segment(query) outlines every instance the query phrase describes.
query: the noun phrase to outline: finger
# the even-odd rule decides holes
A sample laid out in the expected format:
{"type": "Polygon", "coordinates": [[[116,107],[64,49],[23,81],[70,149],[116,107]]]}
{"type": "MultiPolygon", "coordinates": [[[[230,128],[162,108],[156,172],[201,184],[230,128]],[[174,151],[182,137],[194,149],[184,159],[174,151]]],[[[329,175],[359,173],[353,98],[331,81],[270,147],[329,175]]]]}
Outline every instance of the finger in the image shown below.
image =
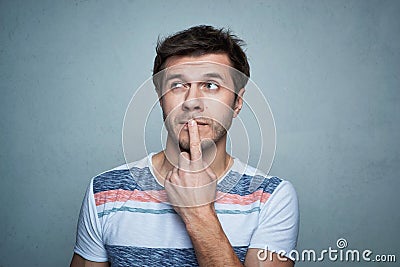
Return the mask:
{"type": "Polygon", "coordinates": [[[202,167],[201,160],[202,156],[200,139],[198,127],[197,122],[194,120],[190,120],[188,124],[189,137],[190,147],[190,156],[191,164],[193,167],[197,167],[196,170],[201,168],[202,167]]]}
{"type": "Polygon", "coordinates": [[[180,185],[182,181],[179,175],[179,171],[178,168],[174,167],[171,173],[171,181],[176,185],[180,185]]]}
{"type": "Polygon", "coordinates": [[[178,175],[179,177],[178,172],[178,168],[174,167],[172,171],[173,176],[174,175],[178,175]]]}
{"type": "Polygon", "coordinates": [[[206,174],[207,172],[208,177],[210,177],[210,181],[214,181],[217,180],[217,176],[215,174],[211,169],[212,168],[207,167],[206,169],[205,167],[206,174]]]}
{"type": "MultiPolygon", "coordinates": [[[[189,172],[191,170],[189,169],[190,163],[190,157],[189,153],[185,152],[181,152],[178,159],[178,165],[179,169],[185,171],[185,172],[189,172]]],[[[175,167],[174,169],[176,169],[175,167]]]]}
{"type": "Polygon", "coordinates": [[[168,172],[164,180],[164,188],[165,186],[165,185],[168,181],[170,183],[171,182],[170,178],[171,180],[172,171],[168,171],[168,172]]]}

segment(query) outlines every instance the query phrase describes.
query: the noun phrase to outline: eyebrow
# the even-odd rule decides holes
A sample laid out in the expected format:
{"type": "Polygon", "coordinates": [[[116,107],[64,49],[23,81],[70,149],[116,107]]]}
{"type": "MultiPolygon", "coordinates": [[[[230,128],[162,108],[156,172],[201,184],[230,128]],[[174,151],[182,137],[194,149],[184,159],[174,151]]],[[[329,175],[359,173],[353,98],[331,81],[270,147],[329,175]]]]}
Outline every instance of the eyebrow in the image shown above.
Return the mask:
{"type": "Polygon", "coordinates": [[[218,73],[208,73],[203,76],[209,78],[214,78],[219,79],[224,82],[225,82],[225,80],[223,76],[222,76],[218,73]]]}
{"type": "Polygon", "coordinates": [[[164,82],[167,82],[173,79],[183,79],[184,76],[181,74],[170,74],[172,75],[167,75],[165,78],[164,82]]]}
{"type": "MultiPolygon", "coordinates": [[[[220,79],[223,83],[225,80],[223,76],[222,76],[218,73],[207,73],[201,76],[204,78],[213,78],[220,79]]],[[[165,82],[167,82],[173,79],[179,79],[186,80],[184,75],[178,73],[176,74],[167,75],[165,82]]]]}

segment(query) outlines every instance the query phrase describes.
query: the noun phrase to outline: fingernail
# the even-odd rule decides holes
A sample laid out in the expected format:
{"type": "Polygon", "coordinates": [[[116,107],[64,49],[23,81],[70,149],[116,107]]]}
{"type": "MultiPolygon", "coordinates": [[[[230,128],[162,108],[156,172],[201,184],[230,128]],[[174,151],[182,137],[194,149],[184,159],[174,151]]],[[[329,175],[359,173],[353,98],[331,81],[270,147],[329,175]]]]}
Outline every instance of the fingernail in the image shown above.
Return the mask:
{"type": "Polygon", "coordinates": [[[191,125],[189,126],[194,126],[196,123],[196,121],[192,119],[193,120],[190,120],[189,124],[191,125]]]}

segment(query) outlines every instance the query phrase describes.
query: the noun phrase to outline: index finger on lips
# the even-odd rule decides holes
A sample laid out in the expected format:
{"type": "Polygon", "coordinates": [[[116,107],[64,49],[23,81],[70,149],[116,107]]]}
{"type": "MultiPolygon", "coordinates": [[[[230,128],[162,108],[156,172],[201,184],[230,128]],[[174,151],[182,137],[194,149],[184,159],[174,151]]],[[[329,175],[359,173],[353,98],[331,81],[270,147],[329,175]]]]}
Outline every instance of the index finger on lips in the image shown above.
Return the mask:
{"type": "Polygon", "coordinates": [[[201,145],[198,127],[196,121],[192,119],[192,120],[189,121],[188,126],[189,135],[190,151],[191,165],[193,165],[196,167],[202,168],[201,159],[202,158],[201,145]]]}

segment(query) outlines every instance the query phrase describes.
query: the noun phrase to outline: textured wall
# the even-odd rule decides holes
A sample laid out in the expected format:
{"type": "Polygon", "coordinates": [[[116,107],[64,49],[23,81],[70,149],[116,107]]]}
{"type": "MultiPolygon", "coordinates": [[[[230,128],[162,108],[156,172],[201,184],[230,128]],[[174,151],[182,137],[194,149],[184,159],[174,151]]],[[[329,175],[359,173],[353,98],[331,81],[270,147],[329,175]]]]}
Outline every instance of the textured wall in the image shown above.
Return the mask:
{"type": "MultiPolygon", "coordinates": [[[[334,247],[338,237],[346,238],[350,249],[372,249],[375,253],[398,253],[400,249],[399,234],[400,216],[398,210],[399,197],[400,93],[400,1],[255,1],[249,4],[244,1],[202,1],[189,2],[86,1],[0,1],[0,108],[1,112],[0,157],[1,184],[0,193],[0,256],[0,266],[66,266],[71,258],[77,218],[82,196],[90,178],[100,172],[124,162],[121,144],[121,131],[124,112],[135,89],[151,75],[152,63],[157,36],[172,33],[192,25],[201,24],[230,27],[248,43],[247,49],[252,69],[252,78],[262,89],[268,99],[275,117],[277,132],[277,151],[271,173],[290,180],[296,186],[301,206],[301,221],[299,248],[320,250],[334,247]]],[[[297,266],[364,266],[337,261],[321,263],[301,263],[297,266]]],[[[369,266],[382,266],[370,262],[369,266]]]]}

